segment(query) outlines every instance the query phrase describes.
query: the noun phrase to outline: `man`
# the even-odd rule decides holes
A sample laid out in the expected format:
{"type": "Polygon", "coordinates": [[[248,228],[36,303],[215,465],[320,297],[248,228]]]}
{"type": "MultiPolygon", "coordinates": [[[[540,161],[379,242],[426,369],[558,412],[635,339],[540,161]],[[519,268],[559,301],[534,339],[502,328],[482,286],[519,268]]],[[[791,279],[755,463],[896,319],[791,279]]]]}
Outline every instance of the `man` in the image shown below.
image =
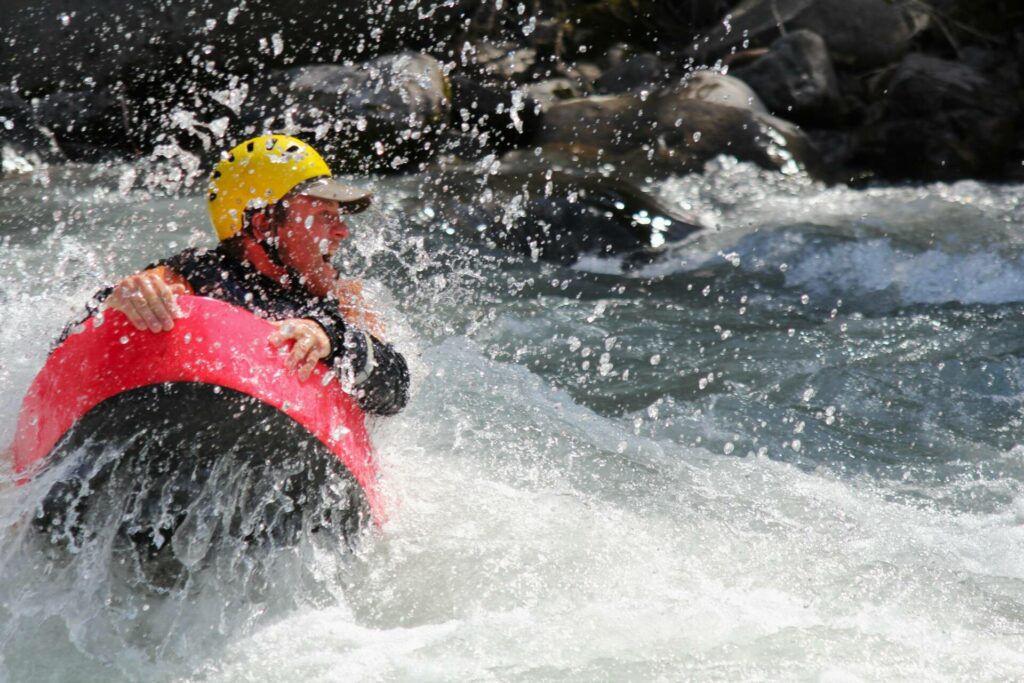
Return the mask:
{"type": "Polygon", "coordinates": [[[221,243],[214,250],[187,250],[128,277],[98,295],[98,304],[125,314],[137,329],[158,333],[172,329],[179,312],[175,301],[179,294],[188,293],[220,299],[249,310],[273,322],[276,329],[268,338],[269,344],[288,350],[285,365],[305,382],[319,361],[333,366],[362,409],[372,413],[386,415],[397,413],[407,402],[409,378],[405,359],[381,338],[380,322],[365,306],[360,282],[341,278],[330,260],[350,231],[340,215],[359,212],[370,206],[370,194],[334,180],[326,163],[313,148],[290,136],[271,135],[254,138],[235,147],[216,165],[210,180],[207,207],[221,243]]]}

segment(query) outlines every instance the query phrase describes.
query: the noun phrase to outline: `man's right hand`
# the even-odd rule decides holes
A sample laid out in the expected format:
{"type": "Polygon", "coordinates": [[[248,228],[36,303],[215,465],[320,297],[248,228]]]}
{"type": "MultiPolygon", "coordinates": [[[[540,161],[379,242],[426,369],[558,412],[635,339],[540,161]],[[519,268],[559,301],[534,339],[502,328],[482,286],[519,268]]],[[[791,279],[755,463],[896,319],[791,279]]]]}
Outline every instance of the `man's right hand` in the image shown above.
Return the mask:
{"type": "Polygon", "coordinates": [[[181,317],[177,304],[177,295],[188,293],[188,289],[185,284],[168,282],[163,269],[151,269],[129,276],[118,282],[104,303],[106,307],[124,313],[135,327],[140,330],[148,330],[155,333],[173,329],[175,317],[181,317]]]}

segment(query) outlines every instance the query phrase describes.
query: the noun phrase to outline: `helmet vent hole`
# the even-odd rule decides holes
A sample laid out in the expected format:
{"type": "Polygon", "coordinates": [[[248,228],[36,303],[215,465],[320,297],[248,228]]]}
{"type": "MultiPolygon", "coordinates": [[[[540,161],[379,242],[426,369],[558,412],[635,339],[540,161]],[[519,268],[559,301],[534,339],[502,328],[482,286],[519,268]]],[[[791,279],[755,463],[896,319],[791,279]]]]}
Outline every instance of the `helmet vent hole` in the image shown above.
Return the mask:
{"type": "Polygon", "coordinates": [[[213,179],[217,179],[221,177],[221,173],[219,170],[215,170],[212,175],[213,179]]]}
{"type": "Polygon", "coordinates": [[[294,153],[298,151],[300,149],[298,145],[294,144],[291,144],[286,150],[287,153],[294,153]]]}
{"type": "Polygon", "coordinates": [[[215,192],[211,192],[208,197],[209,201],[213,201],[216,199],[217,195],[215,192]]]}
{"type": "Polygon", "coordinates": [[[235,161],[235,157],[234,154],[229,154],[227,158],[228,162],[233,162],[235,161]]]}
{"type": "Polygon", "coordinates": [[[249,142],[247,146],[247,151],[250,152],[250,153],[254,151],[254,142],[249,142]]]}

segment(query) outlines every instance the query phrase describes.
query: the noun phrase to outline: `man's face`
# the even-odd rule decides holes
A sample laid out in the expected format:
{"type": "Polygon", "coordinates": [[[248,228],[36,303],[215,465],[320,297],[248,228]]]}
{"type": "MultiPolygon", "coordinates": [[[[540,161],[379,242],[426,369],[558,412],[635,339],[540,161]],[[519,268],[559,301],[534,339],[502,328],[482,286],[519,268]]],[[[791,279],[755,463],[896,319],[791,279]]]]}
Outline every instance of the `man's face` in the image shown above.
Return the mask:
{"type": "Polygon", "coordinates": [[[298,194],[285,200],[285,221],[277,228],[278,242],[278,251],[284,263],[309,280],[314,281],[324,277],[335,277],[336,273],[329,262],[341,243],[349,234],[348,225],[339,217],[339,206],[337,202],[298,194]]]}

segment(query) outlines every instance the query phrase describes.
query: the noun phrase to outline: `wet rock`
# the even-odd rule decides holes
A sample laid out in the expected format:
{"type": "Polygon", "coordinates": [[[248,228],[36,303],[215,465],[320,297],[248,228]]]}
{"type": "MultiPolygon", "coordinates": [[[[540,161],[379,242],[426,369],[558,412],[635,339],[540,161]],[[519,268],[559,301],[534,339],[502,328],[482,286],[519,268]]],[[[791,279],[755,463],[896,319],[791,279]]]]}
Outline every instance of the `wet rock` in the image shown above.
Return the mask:
{"type": "Polygon", "coordinates": [[[550,105],[563,100],[578,98],[583,94],[577,82],[567,78],[556,78],[531,84],[525,87],[526,94],[539,108],[538,113],[547,109],[550,105]]]}
{"type": "Polygon", "coordinates": [[[759,113],[769,113],[758,96],[743,80],[717,72],[706,70],[699,70],[687,75],[680,87],[674,90],[675,97],[752,110],[759,113]]]}
{"type": "Polygon", "coordinates": [[[1002,86],[968,65],[917,54],[907,56],[884,85],[885,94],[872,122],[857,134],[858,152],[856,161],[869,166],[888,176],[943,179],[994,174],[1001,169],[1017,136],[1018,104],[1002,86]]]}
{"type": "Polygon", "coordinates": [[[885,65],[899,59],[910,50],[912,40],[928,27],[929,17],[922,4],[907,0],[745,0],[730,11],[728,26],[723,25],[709,33],[707,42],[690,51],[694,57],[705,63],[725,54],[745,41],[755,46],[768,45],[784,31],[808,29],[823,37],[834,62],[861,68],[871,68],[885,65]]]}
{"type": "Polygon", "coordinates": [[[539,119],[537,102],[532,99],[529,90],[514,89],[509,91],[483,85],[466,76],[456,74],[451,77],[451,129],[455,143],[450,149],[463,158],[472,159],[494,151],[502,151],[522,144],[535,134],[539,119]]]}
{"type": "Polygon", "coordinates": [[[466,64],[465,68],[467,72],[480,82],[495,86],[507,86],[510,82],[522,84],[529,81],[537,61],[537,50],[531,47],[522,47],[509,43],[494,44],[489,42],[480,42],[463,51],[463,60],[466,64]]]}
{"type": "Polygon", "coordinates": [[[632,184],[623,180],[553,170],[550,163],[538,163],[535,159],[525,168],[515,161],[506,161],[496,173],[481,176],[470,170],[432,175],[435,184],[425,188],[423,193],[432,214],[439,214],[436,219],[466,238],[530,258],[569,265],[576,262],[580,256],[625,257],[625,263],[638,265],[656,259],[658,253],[702,228],[696,219],[667,208],[632,184]]]}
{"type": "Polygon", "coordinates": [[[0,176],[7,173],[28,172],[46,163],[61,161],[63,157],[56,145],[50,132],[40,126],[29,104],[8,87],[0,85],[0,176]]]}
{"type": "Polygon", "coordinates": [[[656,92],[647,99],[632,95],[598,96],[567,101],[553,105],[544,115],[538,142],[552,149],[561,149],[584,159],[625,162],[623,173],[633,169],[664,174],[683,173],[701,169],[708,160],[723,154],[785,172],[794,172],[803,168],[814,174],[819,171],[818,155],[809,140],[797,126],[759,111],[695,98],[693,87],[680,86],[656,92]]]}
{"type": "Polygon", "coordinates": [[[584,61],[578,61],[564,69],[565,76],[574,82],[585,93],[590,93],[594,92],[597,82],[603,73],[602,69],[595,63],[584,61]]]}
{"type": "Polygon", "coordinates": [[[735,0],[677,0],[670,2],[659,0],[632,0],[626,1],[585,0],[567,4],[567,15],[574,29],[572,39],[576,45],[585,45],[600,51],[619,41],[625,41],[630,44],[646,46],[653,49],[671,45],[687,44],[697,33],[719,20],[735,4],[735,0]]]}
{"type": "Polygon", "coordinates": [[[474,0],[456,0],[432,4],[427,12],[423,3],[382,3],[377,0],[262,0],[258,4],[230,0],[207,0],[200,4],[188,2],[123,2],[119,0],[10,0],[0,15],[0,36],[5,56],[0,62],[0,83],[17,82],[20,89],[33,95],[86,86],[122,83],[129,85],[141,77],[159,73],[163,80],[186,79],[200,84],[205,73],[225,71],[250,75],[301,64],[370,58],[407,49],[435,48],[440,36],[457,36],[478,2],[474,0]]]}
{"type": "Polygon", "coordinates": [[[571,145],[575,148],[592,149],[590,156],[623,154],[641,145],[648,139],[653,123],[653,113],[649,108],[645,111],[639,97],[631,95],[603,95],[568,100],[551,105],[543,114],[537,142],[543,145],[571,145]]]}
{"type": "Polygon", "coordinates": [[[641,53],[624,59],[606,70],[594,84],[599,91],[606,93],[622,93],[644,88],[651,88],[652,84],[659,83],[665,80],[668,74],[667,68],[656,55],[649,53],[641,53]]]}
{"type": "Polygon", "coordinates": [[[131,151],[126,105],[122,99],[105,90],[79,90],[57,92],[33,100],[33,107],[36,118],[40,125],[52,132],[59,148],[71,160],[93,162],[113,159],[131,151]]]}
{"type": "Polygon", "coordinates": [[[732,72],[738,78],[749,84],[772,113],[800,123],[833,123],[840,120],[843,112],[843,104],[836,75],[824,41],[818,34],[807,30],[796,30],[776,40],[767,53],[750,64],[732,72]]]}
{"type": "Polygon", "coordinates": [[[701,169],[708,160],[723,154],[786,173],[795,173],[802,169],[814,175],[821,175],[821,164],[817,150],[799,127],[789,122],[756,110],[691,99],[686,92],[669,90],[659,94],[654,100],[657,136],[654,142],[652,162],[673,172],[701,169]]]}
{"type": "Polygon", "coordinates": [[[319,142],[324,151],[343,168],[354,171],[379,170],[398,170],[428,158],[436,151],[436,137],[448,120],[451,98],[450,87],[439,62],[432,57],[415,52],[381,57],[355,66],[315,65],[289,70],[280,74],[283,97],[287,106],[282,117],[286,129],[297,129],[319,142]]]}

